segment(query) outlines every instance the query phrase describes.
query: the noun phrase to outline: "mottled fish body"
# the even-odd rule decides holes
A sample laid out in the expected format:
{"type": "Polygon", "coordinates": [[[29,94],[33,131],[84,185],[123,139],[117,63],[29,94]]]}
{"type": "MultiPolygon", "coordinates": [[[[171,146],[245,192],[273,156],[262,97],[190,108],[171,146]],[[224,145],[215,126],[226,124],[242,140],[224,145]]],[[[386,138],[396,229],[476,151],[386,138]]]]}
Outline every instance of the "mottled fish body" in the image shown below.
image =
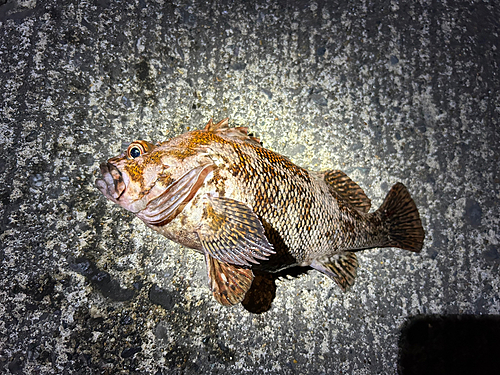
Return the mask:
{"type": "Polygon", "coordinates": [[[418,211],[406,188],[400,183],[393,186],[381,207],[375,212],[369,213],[371,203],[361,188],[341,171],[311,172],[297,166],[285,157],[263,147],[257,139],[248,135],[245,127],[229,128],[227,119],[215,124],[211,120],[203,130],[196,130],[155,145],[145,141],[132,142],[125,153],[101,165],[102,178],[96,181],[96,185],[107,198],[135,214],[150,227],[173,241],[203,253],[205,257],[211,289],[217,301],[225,305],[232,305],[242,301],[255,278],[252,270],[275,272],[294,266],[311,267],[329,276],[344,290],[353,285],[358,264],[355,252],[371,248],[394,247],[419,252],[423,246],[424,233],[418,211]]]}

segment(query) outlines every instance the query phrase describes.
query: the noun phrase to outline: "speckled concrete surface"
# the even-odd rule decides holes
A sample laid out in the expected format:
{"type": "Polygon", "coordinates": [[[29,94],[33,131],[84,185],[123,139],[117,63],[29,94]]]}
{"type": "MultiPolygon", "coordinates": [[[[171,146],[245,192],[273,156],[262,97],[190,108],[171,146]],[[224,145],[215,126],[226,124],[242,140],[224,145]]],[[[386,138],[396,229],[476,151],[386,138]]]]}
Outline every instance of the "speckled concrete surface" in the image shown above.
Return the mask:
{"type": "Polygon", "coordinates": [[[31,374],[62,373],[165,374],[176,373],[355,374],[398,373],[401,326],[416,315],[500,314],[499,183],[499,118],[500,106],[499,49],[500,7],[489,1],[437,2],[360,1],[234,2],[162,1],[78,1],[0,0],[0,217],[0,372],[31,374]],[[232,124],[249,126],[269,147],[308,169],[342,169],[361,185],[377,208],[392,184],[399,181],[407,185],[419,207],[427,236],[421,255],[392,249],[363,252],[356,285],[346,294],[317,271],[278,283],[277,294],[270,311],[255,316],[240,305],[229,309],[218,305],[209,294],[202,257],[151,232],[136,218],[108,202],[94,187],[94,172],[101,161],[116,154],[125,144],[138,137],[158,141],[228,116],[232,124]]]}

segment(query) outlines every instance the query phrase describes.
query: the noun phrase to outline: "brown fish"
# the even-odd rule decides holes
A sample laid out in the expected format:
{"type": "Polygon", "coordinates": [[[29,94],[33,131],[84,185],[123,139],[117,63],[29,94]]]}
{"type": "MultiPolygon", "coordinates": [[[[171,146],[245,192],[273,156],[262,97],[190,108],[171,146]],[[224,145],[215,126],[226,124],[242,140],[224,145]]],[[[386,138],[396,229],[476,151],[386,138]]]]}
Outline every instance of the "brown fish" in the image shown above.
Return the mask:
{"type": "Polygon", "coordinates": [[[371,203],[361,188],[341,171],[311,172],[297,166],[285,157],[263,147],[257,138],[248,135],[246,127],[230,128],[227,119],[215,124],[210,120],[203,130],[195,130],[155,145],[145,141],[133,141],[125,152],[101,165],[102,179],[96,180],[96,186],[109,199],[135,214],[151,228],[170,239],[205,255],[211,289],[216,300],[224,305],[233,305],[243,300],[254,279],[253,269],[274,272],[295,266],[312,267],[333,279],[344,290],[353,285],[358,264],[355,252],[371,248],[394,247],[419,252],[423,246],[424,233],[418,211],[406,188],[400,183],[394,184],[378,211],[369,213],[371,203]]]}

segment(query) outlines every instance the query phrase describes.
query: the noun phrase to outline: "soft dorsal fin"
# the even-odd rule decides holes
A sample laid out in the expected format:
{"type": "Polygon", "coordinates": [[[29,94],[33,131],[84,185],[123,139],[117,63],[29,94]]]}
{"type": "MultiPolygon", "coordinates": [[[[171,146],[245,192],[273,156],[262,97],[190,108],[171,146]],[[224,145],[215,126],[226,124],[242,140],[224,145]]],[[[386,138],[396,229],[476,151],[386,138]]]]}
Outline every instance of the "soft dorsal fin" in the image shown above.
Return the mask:
{"type": "Polygon", "coordinates": [[[324,173],[324,179],[327,184],[342,198],[359,211],[367,214],[371,206],[371,200],[366,195],[362,189],[343,172],[339,170],[332,170],[324,173]]]}
{"type": "Polygon", "coordinates": [[[254,276],[251,269],[244,268],[221,262],[205,253],[209,282],[210,288],[215,299],[224,306],[234,305],[244,300],[247,291],[250,289],[254,276]]]}
{"type": "Polygon", "coordinates": [[[258,260],[266,260],[270,255],[275,253],[272,246],[267,239],[261,222],[257,216],[249,207],[242,203],[233,199],[225,198],[208,197],[205,208],[203,224],[197,232],[204,251],[221,262],[242,266],[250,266],[251,263],[258,264],[258,260]]]}
{"type": "Polygon", "coordinates": [[[248,127],[235,127],[233,128],[229,127],[229,120],[230,119],[226,118],[215,124],[211,118],[204,128],[204,131],[209,131],[225,137],[228,137],[252,144],[258,146],[263,146],[262,145],[259,139],[253,136],[248,134],[248,127]]]}
{"type": "Polygon", "coordinates": [[[358,265],[356,254],[352,252],[342,252],[326,258],[313,261],[310,265],[313,268],[323,273],[335,281],[345,293],[354,283],[358,265]]]}

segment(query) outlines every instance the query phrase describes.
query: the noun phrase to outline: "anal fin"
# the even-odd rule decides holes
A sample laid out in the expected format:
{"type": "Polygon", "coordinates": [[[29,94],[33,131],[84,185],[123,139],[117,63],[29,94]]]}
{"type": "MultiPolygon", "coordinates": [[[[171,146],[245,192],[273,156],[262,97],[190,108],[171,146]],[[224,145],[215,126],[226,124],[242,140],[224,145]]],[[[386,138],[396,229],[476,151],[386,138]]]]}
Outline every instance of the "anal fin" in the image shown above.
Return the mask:
{"type": "Polygon", "coordinates": [[[254,277],[252,270],[229,264],[220,262],[208,254],[205,254],[210,288],[216,300],[223,305],[227,306],[234,305],[242,301],[250,288],[254,277]]]}
{"type": "Polygon", "coordinates": [[[356,254],[351,252],[342,252],[329,257],[314,260],[310,265],[313,268],[325,274],[338,284],[345,293],[354,283],[358,265],[356,254]]]}
{"type": "Polygon", "coordinates": [[[371,200],[366,195],[362,189],[343,172],[339,170],[332,170],[324,173],[324,180],[329,186],[332,189],[343,199],[362,213],[368,213],[371,206],[371,200]]]}

